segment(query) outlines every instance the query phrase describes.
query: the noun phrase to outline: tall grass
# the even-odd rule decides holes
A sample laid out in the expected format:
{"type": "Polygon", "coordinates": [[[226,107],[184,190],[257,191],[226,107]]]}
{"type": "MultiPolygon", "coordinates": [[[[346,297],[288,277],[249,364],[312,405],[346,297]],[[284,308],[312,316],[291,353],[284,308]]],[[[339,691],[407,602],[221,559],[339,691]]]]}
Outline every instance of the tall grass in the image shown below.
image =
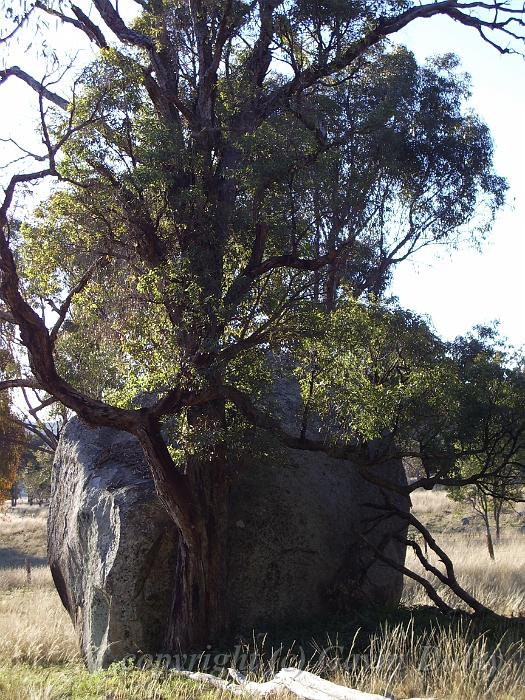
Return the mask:
{"type": "Polygon", "coordinates": [[[449,627],[433,626],[429,630],[416,633],[413,621],[408,624],[385,625],[379,633],[373,635],[365,652],[351,660],[350,671],[347,663],[334,673],[334,679],[351,687],[380,694],[390,693],[399,698],[428,696],[458,700],[523,700],[525,696],[523,664],[525,657],[525,644],[523,640],[512,641],[503,635],[495,644],[488,634],[476,634],[470,624],[459,622],[449,627]]]}
{"type": "Polygon", "coordinates": [[[34,576],[31,586],[14,586],[13,584],[24,581],[25,570],[11,570],[0,575],[0,663],[58,664],[78,660],[78,647],[71,622],[51,584],[49,572],[41,568],[34,576]]]}
{"type": "MultiPolygon", "coordinates": [[[[525,535],[520,537],[507,537],[495,545],[495,561],[490,559],[484,539],[476,537],[436,537],[455,565],[458,579],[462,586],[487,606],[500,614],[508,616],[525,616],[525,535]]],[[[428,600],[422,588],[411,579],[407,579],[404,586],[403,601],[406,605],[413,606],[427,604],[428,600]]],[[[458,608],[460,603],[443,584],[433,579],[434,585],[446,602],[458,608]]],[[[412,551],[407,554],[407,564],[410,569],[423,574],[423,570],[412,551]]],[[[429,551],[429,559],[436,566],[443,568],[437,557],[429,551]]]]}
{"type": "MultiPolygon", "coordinates": [[[[445,700],[525,700],[525,642],[520,630],[481,630],[461,620],[443,620],[438,624],[431,615],[422,622],[428,602],[423,592],[411,581],[407,581],[404,594],[404,605],[414,610],[413,615],[394,613],[389,623],[372,632],[367,628],[357,633],[354,642],[328,657],[321,648],[310,647],[308,668],[342,684],[365,691],[383,694],[390,693],[399,698],[430,696],[445,700]]],[[[218,700],[230,694],[184,680],[163,669],[137,670],[115,666],[106,672],[88,674],[82,665],[71,623],[54,589],[48,567],[33,567],[29,584],[24,566],[0,569],[0,698],[7,700],[147,700],[218,700]]],[[[438,539],[454,559],[460,581],[485,603],[503,614],[523,614],[525,607],[525,536],[506,535],[496,549],[496,561],[491,562],[482,539],[476,535],[450,534],[445,531],[438,539]]],[[[29,518],[17,515],[0,524],[0,536],[5,543],[7,531],[20,543],[20,525],[29,518]]],[[[439,491],[434,504],[425,494],[424,508],[440,517],[450,505],[439,491]]],[[[45,518],[40,515],[27,524],[34,541],[44,542],[45,518]]],[[[260,680],[264,675],[263,650],[259,650],[262,662],[257,673],[260,680]]],[[[269,676],[278,669],[266,666],[266,672],[269,676]]],[[[416,568],[416,562],[410,559],[410,566],[416,568]]]]}
{"type": "Polygon", "coordinates": [[[29,574],[26,566],[0,569],[0,593],[17,589],[28,588],[32,590],[46,588],[50,590],[55,590],[51,578],[49,567],[40,565],[41,566],[30,566],[29,574]]]}
{"type": "MultiPolygon", "coordinates": [[[[383,694],[390,693],[400,698],[429,696],[454,700],[525,700],[525,642],[508,634],[481,634],[464,622],[430,624],[426,630],[421,630],[412,621],[386,624],[363,645],[364,633],[357,635],[359,642],[328,659],[319,648],[309,663],[309,668],[339,683],[365,691],[383,694]]],[[[108,673],[87,674],[81,665],[71,623],[51,585],[48,572],[38,571],[31,586],[24,585],[25,570],[3,573],[0,594],[0,697],[14,700],[74,698],[90,700],[106,698],[128,700],[145,699],[220,700],[221,691],[191,684],[161,669],[143,671],[114,668],[108,673]],[[17,580],[22,586],[12,587],[17,580]]],[[[261,666],[258,671],[260,679],[265,666],[261,666]]]]}

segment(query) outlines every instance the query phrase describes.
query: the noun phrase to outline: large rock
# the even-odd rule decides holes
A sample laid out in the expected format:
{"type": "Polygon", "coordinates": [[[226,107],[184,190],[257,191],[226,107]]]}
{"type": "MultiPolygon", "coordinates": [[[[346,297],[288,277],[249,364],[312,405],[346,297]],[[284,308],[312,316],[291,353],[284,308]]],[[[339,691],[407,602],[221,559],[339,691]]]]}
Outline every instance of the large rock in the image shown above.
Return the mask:
{"type": "Polygon", "coordinates": [[[64,429],[54,461],[48,531],[48,557],[55,585],[78,633],[81,650],[90,669],[104,667],[130,653],[157,648],[162,639],[169,610],[177,548],[177,530],[158,500],[150,474],[138,444],[129,434],[105,428],[91,429],[74,417],[64,429]]]}
{"type": "MultiPolygon", "coordinates": [[[[386,530],[401,526],[392,518],[370,532],[370,518],[378,514],[364,504],[383,501],[381,490],[361,478],[351,462],[332,459],[323,454],[283,449],[271,458],[250,460],[239,471],[231,493],[228,562],[227,606],[233,635],[277,626],[300,624],[364,603],[383,607],[398,604],[402,589],[402,575],[376,560],[373,550],[362,537],[379,544],[386,530]]],[[[178,534],[158,500],[139,444],[127,434],[108,429],[91,429],[75,417],[64,428],[54,462],[49,525],[49,559],[55,583],[78,632],[82,651],[90,669],[100,668],[130,653],[161,651],[173,586],[178,534]]],[[[401,463],[389,461],[374,469],[374,474],[402,483],[405,474],[401,463]]],[[[400,562],[404,561],[404,547],[390,543],[388,553],[400,562]]],[[[408,503],[398,497],[397,504],[408,507],[408,503]]]]}

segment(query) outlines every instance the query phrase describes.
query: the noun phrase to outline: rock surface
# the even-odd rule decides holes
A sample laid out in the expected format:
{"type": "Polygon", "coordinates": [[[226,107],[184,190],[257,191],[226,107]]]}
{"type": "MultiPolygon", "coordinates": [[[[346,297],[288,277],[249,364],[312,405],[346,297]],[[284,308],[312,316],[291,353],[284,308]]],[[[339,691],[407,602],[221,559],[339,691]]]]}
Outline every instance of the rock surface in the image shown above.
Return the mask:
{"type": "MultiPolygon", "coordinates": [[[[359,476],[351,462],[332,459],[322,454],[286,449],[269,459],[247,462],[239,472],[231,493],[228,556],[228,583],[227,606],[233,635],[265,630],[284,624],[301,624],[366,603],[376,606],[397,605],[402,591],[402,575],[374,559],[373,550],[362,540],[362,534],[378,544],[386,529],[401,528],[393,519],[369,533],[367,519],[377,514],[364,504],[383,500],[380,490],[359,476]]],[[[175,573],[178,534],[158,500],[138,443],[127,434],[108,429],[91,429],[75,417],[64,428],[54,463],[49,524],[49,559],[55,583],[77,629],[83,654],[90,670],[102,667],[131,653],[161,651],[175,573]]],[[[391,461],[373,469],[375,475],[401,482],[405,478],[402,464],[391,461]]],[[[403,562],[404,548],[390,544],[388,554],[403,562]]]]}
{"type": "Polygon", "coordinates": [[[75,625],[82,653],[90,670],[106,667],[113,661],[139,651],[147,651],[159,647],[169,612],[178,540],[177,530],[158,500],[149,471],[137,442],[126,433],[105,428],[91,429],[74,417],[66,426],[55,456],[48,528],[48,557],[54,581],[61,598],[75,625]]]}

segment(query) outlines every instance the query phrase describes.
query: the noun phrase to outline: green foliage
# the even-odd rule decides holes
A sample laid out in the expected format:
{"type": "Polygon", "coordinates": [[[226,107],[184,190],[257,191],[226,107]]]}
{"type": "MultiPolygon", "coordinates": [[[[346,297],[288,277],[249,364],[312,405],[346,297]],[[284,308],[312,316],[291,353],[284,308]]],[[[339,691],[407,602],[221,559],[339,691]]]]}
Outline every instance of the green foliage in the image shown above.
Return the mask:
{"type": "Polygon", "coordinates": [[[12,487],[18,479],[19,468],[24,450],[26,438],[23,429],[15,423],[14,418],[9,402],[9,398],[5,393],[0,395],[0,501],[5,499],[9,494],[12,487]]]}
{"type": "Polygon", "coordinates": [[[332,313],[319,308],[309,319],[310,332],[304,334],[303,339],[293,341],[293,356],[297,358],[298,364],[295,373],[299,380],[304,401],[316,413],[324,417],[337,439],[345,438],[349,441],[357,439],[364,441],[379,437],[391,429],[403,416],[405,425],[410,418],[410,409],[422,396],[426,397],[440,385],[439,378],[442,368],[434,364],[442,346],[419,317],[394,307],[386,308],[376,301],[360,302],[349,296],[332,313]]]}
{"type": "Polygon", "coordinates": [[[523,500],[523,487],[525,480],[525,375],[523,371],[523,361],[502,350],[501,340],[493,328],[479,327],[476,334],[457,340],[453,347],[454,356],[459,368],[462,381],[463,410],[458,421],[458,430],[461,453],[455,464],[455,474],[462,479],[478,478],[470,484],[450,488],[450,495],[455,500],[469,503],[486,518],[490,509],[497,513],[506,504],[523,500]]]}
{"type": "Polygon", "coordinates": [[[30,434],[26,439],[26,443],[20,467],[18,471],[18,481],[24,484],[29,499],[45,499],[49,498],[51,490],[51,472],[53,460],[53,455],[51,451],[44,450],[40,441],[36,436],[30,434]]]}
{"type": "MultiPolygon", "coordinates": [[[[275,353],[293,314],[304,321],[306,329],[317,322],[319,293],[327,276],[275,271],[253,286],[240,300],[232,318],[197,273],[191,251],[181,251],[178,240],[190,224],[187,213],[203,205],[200,186],[201,166],[185,147],[179,131],[167,128],[149,106],[134,57],[109,51],[85,70],[76,107],[78,121],[95,112],[98,118],[69,141],[60,167],[65,178],[84,185],[59,187],[22,227],[19,253],[27,289],[33,298],[59,299],[63,289],[74,285],[88,265],[103,255],[107,261],[84,292],[77,296],[57,347],[59,368],[70,381],[90,393],[124,407],[145,392],[161,391],[182,373],[188,383],[197,381],[183,350],[186,334],[197,332],[201,352],[213,351],[204,309],[225,325],[218,347],[226,347],[269,326],[266,337],[275,353]],[[145,209],[140,215],[155,223],[168,262],[151,269],[130,219],[130,203],[138,197],[145,209]],[[176,328],[170,320],[169,308],[179,308],[176,328]],[[113,179],[119,183],[123,197],[115,197],[113,179]]],[[[501,204],[505,186],[491,171],[492,148],[486,127],[462,108],[469,91],[453,57],[443,57],[420,69],[405,48],[373,54],[349,83],[329,85],[307,96],[289,112],[279,113],[237,143],[245,163],[239,172],[237,201],[223,251],[222,284],[223,291],[248,262],[253,235],[252,204],[260,197],[259,213],[265,220],[267,257],[292,250],[308,258],[320,247],[336,248],[353,227],[355,234],[336,279],[336,289],[346,280],[343,305],[332,321],[337,326],[354,298],[367,291],[381,292],[394,265],[420,246],[436,241],[455,239],[484,196],[491,209],[501,204]],[[327,138],[339,144],[319,153],[316,132],[322,123],[327,138]]],[[[365,372],[366,356],[349,405],[360,406],[358,432],[368,436],[395,414],[400,388],[373,385],[365,372]],[[370,419],[363,412],[365,394],[369,403],[370,419]]],[[[341,377],[354,375],[358,368],[337,366],[341,377]]],[[[225,87],[222,110],[230,112],[225,87]]],[[[341,333],[332,332],[331,342],[342,342],[341,333]]],[[[293,323],[300,337],[304,330],[293,323]]]]}
{"type": "MultiPolygon", "coordinates": [[[[18,479],[18,474],[26,443],[26,435],[22,427],[17,423],[10,397],[8,392],[4,391],[0,393],[0,502],[7,497],[12,487],[18,479]]],[[[6,328],[0,340],[0,381],[8,380],[18,375],[19,369],[19,364],[12,350],[13,333],[6,328]]]]}
{"type": "MultiPolygon", "coordinates": [[[[284,102],[249,129],[237,128],[235,119],[254,96],[246,75],[253,52],[239,40],[230,42],[213,89],[214,127],[200,130],[173,103],[174,95],[164,86],[164,101],[152,96],[152,83],[162,78],[143,65],[143,51],[129,46],[106,48],[80,73],[67,116],[53,115],[47,128],[55,141],[69,134],[59,154],[60,183],[18,230],[15,243],[24,292],[36,309],[45,302],[55,315],[67,292],[92,268],[90,282],[74,297],[55,344],[55,363],[61,376],[82,392],[122,408],[144,404],[176,388],[197,390],[226,381],[259,401],[274,378],[273,359],[291,357],[308,415],[317,414],[325,432],[359,444],[390,434],[400,447],[417,443],[427,455],[460,452],[477,441],[486,418],[483,393],[491,380],[478,366],[467,375],[456,350],[436,339],[423,320],[383,300],[394,267],[425,245],[480,240],[504,199],[507,183],[493,172],[493,145],[486,125],[468,109],[469,83],[454,55],[436,57],[420,67],[409,50],[384,44],[368,51],[359,63],[337,71],[284,102]],[[326,256],[333,262],[309,269],[305,263],[326,256]],[[289,257],[296,263],[268,264],[289,257]]],[[[380,17],[409,7],[405,0],[379,0],[372,3],[301,0],[274,10],[280,57],[296,71],[338,58],[380,17]]],[[[177,95],[184,105],[197,109],[195,56],[186,47],[191,19],[180,3],[161,3],[156,9],[146,4],[133,23],[167,57],[175,44],[179,57],[177,95]]],[[[166,421],[165,433],[172,456],[208,449],[209,438],[183,413],[166,421]]],[[[231,443],[241,446],[249,426],[231,405],[225,417],[231,443]]],[[[251,34],[251,6],[239,1],[230,8],[237,33],[251,34]]],[[[268,75],[266,89],[277,89],[286,78],[276,70],[268,75]]],[[[207,8],[211,25],[220,24],[220,3],[207,8]]],[[[514,420],[517,403],[505,417],[514,420]]]]}

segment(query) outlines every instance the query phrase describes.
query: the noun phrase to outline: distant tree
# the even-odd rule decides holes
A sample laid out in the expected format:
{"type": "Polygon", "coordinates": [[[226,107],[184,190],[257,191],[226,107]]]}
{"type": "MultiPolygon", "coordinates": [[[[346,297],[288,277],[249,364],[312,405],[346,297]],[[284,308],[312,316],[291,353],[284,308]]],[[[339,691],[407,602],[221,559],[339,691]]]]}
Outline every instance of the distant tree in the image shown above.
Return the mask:
{"type": "MultiPolygon", "coordinates": [[[[504,472],[499,479],[494,478],[493,489],[490,495],[491,500],[492,514],[495,526],[496,541],[499,542],[501,538],[501,517],[505,512],[506,509],[515,509],[515,504],[524,501],[525,476],[522,467],[517,474],[513,473],[510,477],[504,472]]],[[[522,458],[521,462],[525,464],[525,459],[522,458]]]]}
{"type": "Polygon", "coordinates": [[[504,507],[523,500],[523,487],[525,480],[525,379],[522,361],[508,356],[502,349],[498,336],[493,328],[477,328],[477,334],[457,340],[452,349],[462,377],[465,407],[459,427],[470,445],[470,451],[465,450],[455,462],[453,472],[461,479],[469,483],[462,487],[450,488],[450,494],[455,500],[466,502],[481,516],[486,530],[487,545],[490,556],[494,558],[493,540],[490,522],[494,521],[496,540],[500,540],[500,520],[504,507]]]}
{"type": "MultiPolygon", "coordinates": [[[[501,515],[505,506],[523,500],[523,485],[516,480],[520,477],[516,475],[506,479],[503,468],[500,473],[492,478],[481,480],[474,484],[461,488],[450,488],[450,496],[455,501],[468,504],[474,511],[480,515],[485,529],[488,553],[491,559],[495,560],[494,541],[492,532],[491,519],[494,523],[496,534],[496,540],[500,540],[500,523],[501,515]]],[[[480,468],[476,465],[472,465],[469,470],[467,464],[462,463],[462,474],[466,476],[480,468]]]]}
{"type": "Polygon", "coordinates": [[[23,456],[22,466],[19,471],[19,478],[23,483],[26,489],[29,504],[31,505],[35,502],[41,502],[48,499],[50,495],[51,483],[51,470],[53,459],[53,453],[42,447],[41,443],[35,435],[28,437],[26,449],[23,456]]]}
{"type": "MultiPolygon", "coordinates": [[[[0,496],[4,499],[8,493],[14,506],[16,505],[22,485],[27,486],[34,483],[35,489],[39,484],[45,491],[45,483],[49,481],[49,463],[57,444],[59,431],[65,420],[63,410],[54,408],[55,401],[38,390],[38,384],[30,379],[21,383],[17,378],[21,371],[21,354],[18,349],[16,334],[5,310],[0,316],[0,386],[3,390],[0,394],[0,443],[2,452],[0,458],[0,496]],[[46,418],[41,418],[42,412],[47,413],[46,418]]],[[[32,491],[28,487],[28,494],[32,491]]]]}
{"type": "Polygon", "coordinates": [[[8,395],[4,394],[0,394],[0,497],[2,500],[8,497],[15,501],[13,505],[16,505],[16,495],[18,486],[17,482],[19,469],[26,444],[26,437],[25,432],[16,422],[10,408],[8,395]]]}

